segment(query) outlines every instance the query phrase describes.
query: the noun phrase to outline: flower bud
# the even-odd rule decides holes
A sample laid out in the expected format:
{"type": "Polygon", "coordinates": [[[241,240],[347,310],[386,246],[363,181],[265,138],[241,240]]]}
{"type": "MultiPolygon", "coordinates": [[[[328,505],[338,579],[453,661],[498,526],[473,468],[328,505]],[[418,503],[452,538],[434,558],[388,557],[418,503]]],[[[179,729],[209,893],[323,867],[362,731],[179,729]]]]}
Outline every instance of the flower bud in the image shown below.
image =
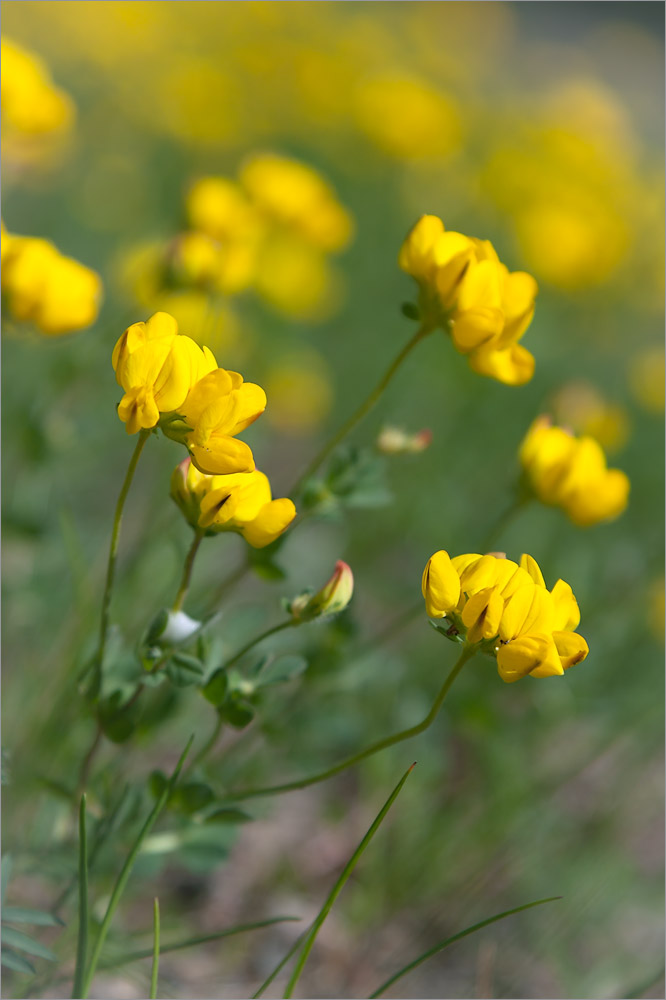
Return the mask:
{"type": "Polygon", "coordinates": [[[170,485],[170,495],[183,514],[187,522],[196,529],[199,523],[201,500],[205,492],[205,485],[206,477],[197,470],[189,456],[175,467],[171,476],[170,485]]]}
{"type": "Polygon", "coordinates": [[[402,429],[390,426],[386,426],[379,434],[376,444],[377,448],[382,454],[389,455],[416,453],[423,451],[432,443],[432,431],[424,429],[414,434],[410,434],[402,429]]]}
{"type": "Polygon", "coordinates": [[[296,598],[291,602],[290,611],[293,617],[303,621],[339,613],[345,609],[351,601],[354,585],[352,569],[343,561],[338,560],[333,574],[326,584],[315,595],[302,595],[296,598]]]}

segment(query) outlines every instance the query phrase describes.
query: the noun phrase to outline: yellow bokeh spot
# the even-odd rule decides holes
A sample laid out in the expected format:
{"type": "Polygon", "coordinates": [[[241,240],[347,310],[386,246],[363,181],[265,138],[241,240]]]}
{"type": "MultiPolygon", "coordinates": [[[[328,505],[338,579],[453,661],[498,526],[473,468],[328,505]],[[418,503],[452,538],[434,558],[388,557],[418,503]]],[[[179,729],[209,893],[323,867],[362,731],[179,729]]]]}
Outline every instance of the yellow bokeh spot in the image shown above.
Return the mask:
{"type": "Polygon", "coordinates": [[[268,399],[267,418],[279,430],[295,435],[307,433],[318,427],[329,413],[333,397],[332,386],[323,360],[316,352],[306,351],[285,356],[269,370],[264,380],[268,399]]]}

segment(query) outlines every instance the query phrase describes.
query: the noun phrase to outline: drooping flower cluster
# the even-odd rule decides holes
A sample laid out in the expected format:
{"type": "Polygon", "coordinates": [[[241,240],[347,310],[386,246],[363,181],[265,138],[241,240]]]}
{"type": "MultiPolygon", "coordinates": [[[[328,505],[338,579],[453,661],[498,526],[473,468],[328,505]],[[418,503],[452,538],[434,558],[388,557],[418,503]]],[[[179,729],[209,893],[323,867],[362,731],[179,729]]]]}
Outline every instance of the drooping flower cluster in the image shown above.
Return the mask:
{"type": "Polygon", "coordinates": [[[273,499],[268,477],[258,470],[242,473],[212,476],[201,474],[188,457],[176,467],[171,478],[171,495],[191,527],[213,533],[231,531],[239,533],[253,548],[263,548],[282,534],[295,517],[297,509],[289,498],[273,499]]]}
{"type": "Polygon", "coordinates": [[[112,360],[117,380],[125,392],[118,408],[118,414],[130,434],[160,426],[166,435],[187,445],[194,463],[201,472],[212,475],[254,471],[254,460],[249,446],[235,439],[237,435],[261,415],[266,405],[265,392],[257,385],[245,382],[240,374],[219,368],[211,350],[178,333],[176,321],[167,313],[157,313],[147,321],[134,324],[126,330],[115,345],[112,360]]]}
{"type": "Polygon", "coordinates": [[[16,320],[31,323],[43,334],[51,336],[61,335],[82,329],[92,324],[97,317],[102,293],[101,279],[94,271],[75,260],[60,253],[52,243],[43,239],[8,234],[2,227],[2,291],[9,311],[16,320]]]}
{"type": "Polygon", "coordinates": [[[553,425],[547,416],[541,416],[535,421],[521,444],[520,457],[527,486],[542,503],[560,507],[575,524],[584,527],[618,517],[627,506],[630,484],[627,475],[621,470],[608,468],[603,450],[597,441],[588,436],[576,437],[567,430],[553,425]]]}
{"type": "Polygon", "coordinates": [[[418,221],[403,243],[399,257],[399,266],[418,281],[420,292],[419,308],[422,320],[434,326],[441,326],[450,333],[456,349],[467,356],[471,369],[509,385],[520,385],[530,380],[534,370],[534,358],[519,342],[530,323],[534,312],[534,300],[538,290],[535,280],[526,272],[510,272],[499,259],[491,243],[446,230],[438,217],[426,215],[418,221]]]}
{"type": "Polygon", "coordinates": [[[525,676],[542,677],[562,675],[566,669],[583,660],[589,654],[586,640],[574,631],[581,619],[578,606],[570,585],[559,579],[550,591],[546,587],[540,568],[530,555],[522,555],[520,565],[498,554],[464,554],[451,559],[446,551],[440,550],[430,558],[423,573],[422,588],[427,614],[432,618],[446,618],[450,623],[450,634],[463,636],[470,644],[483,643],[484,649],[495,654],[500,677],[506,682],[514,682],[525,676]]]}

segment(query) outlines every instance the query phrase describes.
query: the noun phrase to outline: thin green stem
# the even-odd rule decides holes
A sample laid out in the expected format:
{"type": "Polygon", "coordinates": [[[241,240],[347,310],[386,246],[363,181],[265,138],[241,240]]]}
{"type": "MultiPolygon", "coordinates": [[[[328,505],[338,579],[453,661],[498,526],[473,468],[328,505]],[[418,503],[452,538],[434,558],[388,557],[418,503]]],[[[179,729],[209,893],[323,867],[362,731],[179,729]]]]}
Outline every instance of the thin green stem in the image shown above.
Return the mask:
{"type": "Polygon", "coordinates": [[[230,589],[245,576],[247,575],[251,568],[250,562],[246,559],[243,563],[234,570],[224,579],[215,593],[211,606],[211,610],[216,609],[219,604],[227,594],[230,589]]]}
{"type": "Polygon", "coordinates": [[[102,601],[99,640],[95,663],[94,697],[98,698],[101,685],[103,663],[108,633],[110,608],[114,581],[121,524],[124,506],[141,453],[150,434],[151,430],[141,430],[125,476],[116,505],[110,543],[105,586],[102,601]]]}
{"type": "Polygon", "coordinates": [[[191,771],[206,758],[216,745],[223,727],[223,720],[219,713],[217,713],[216,724],[210,736],[195,756],[186,770],[186,774],[191,771]]]}
{"type": "Polygon", "coordinates": [[[412,764],[401,778],[342,871],[310,929],[307,935],[300,954],[286,988],[284,995],[285,1000],[292,997],[293,991],[300,976],[313,946],[318,933],[336,900],[363,853],[376,833],[416,764],[412,764]]]}
{"type": "Polygon", "coordinates": [[[288,628],[297,626],[303,623],[296,619],[290,618],[268,629],[251,640],[227,661],[223,665],[221,669],[226,670],[240,660],[244,654],[267,638],[288,628]]]}
{"type": "Polygon", "coordinates": [[[378,741],[327,770],[313,776],[278,785],[229,793],[228,798],[236,801],[301,789],[326,780],[355,765],[370,756],[393,745],[416,736],[428,729],[436,718],[452,685],[465,664],[476,652],[477,646],[465,644],[458,660],[446,678],[430,710],[423,720],[414,726],[378,741]]]}
{"type": "Polygon", "coordinates": [[[482,552],[487,552],[492,549],[502,535],[505,530],[518,514],[533,499],[528,495],[517,493],[507,508],[503,511],[489,530],[483,543],[482,548],[482,552]]]}
{"type": "Polygon", "coordinates": [[[160,946],[160,919],[159,900],[155,896],[154,903],[154,934],[153,945],[150,994],[150,1000],[156,1000],[157,994],[159,964],[160,946]]]}
{"type": "Polygon", "coordinates": [[[422,324],[393,360],[376,386],[358,408],[329,440],[314,458],[289,492],[290,497],[296,496],[301,490],[304,484],[319,468],[332,452],[341,442],[361,421],[376,404],[403,363],[418,343],[434,330],[430,325],[422,324]]]}
{"type": "Polygon", "coordinates": [[[174,601],[172,608],[174,612],[181,610],[183,604],[186,596],[189,589],[194,562],[201,543],[206,533],[200,529],[196,529],[193,541],[188,551],[183,568],[183,572],[178,592],[174,601]]]}
{"type": "Polygon", "coordinates": [[[73,1000],[83,996],[83,978],[87,960],[88,936],[88,865],[86,823],[86,797],[84,793],[80,798],[79,819],[79,872],[78,876],[79,888],[78,940],[77,944],[76,961],[72,992],[73,1000]]]}
{"type": "Polygon", "coordinates": [[[157,820],[168,800],[176,784],[185,759],[193,741],[191,736],[172,775],[143,826],[128,855],[114,886],[107,908],[98,932],[86,973],[83,979],[82,990],[80,994],[80,1000],[86,1000],[109,929],[114,914],[126,885],[139,852],[145,839],[157,820]]]}

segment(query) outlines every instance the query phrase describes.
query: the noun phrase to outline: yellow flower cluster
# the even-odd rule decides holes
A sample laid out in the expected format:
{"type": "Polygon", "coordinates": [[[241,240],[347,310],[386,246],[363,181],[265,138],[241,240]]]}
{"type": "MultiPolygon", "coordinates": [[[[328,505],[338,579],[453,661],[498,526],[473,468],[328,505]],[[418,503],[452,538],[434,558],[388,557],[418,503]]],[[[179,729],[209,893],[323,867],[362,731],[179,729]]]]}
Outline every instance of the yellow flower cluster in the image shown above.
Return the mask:
{"type": "Polygon", "coordinates": [[[240,374],[219,368],[212,352],[206,347],[201,347],[188,337],[179,335],[176,321],[167,313],[156,313],[147,322],[132,324],[116,342],[112,358],[117,380],[125,392],[118,408],[118,414],[130,434],[160,426],[165,434],[186,445],[196,466],[201,472],[213,475],[254,471],[254,460],[250,448],[234,437],[261,415],[266,405],[265,392],[257,385],[245,382],[240,374]]]}
{"type": "Polygon", "coordinates": [[[43,334],[54,336],[79,330],[92,324],[97,317],[102,293],[102,282],[96,273],[74,259],[62,255],[52,243],[43,239],[8,234],[2,227],[2,291],[10,313],[19,321],[32,323],[43,334]]]}
{"type": "Polygon", "coordinates": [[[39,58],[3,36],[1,43],[1,60],[2,64],[0,101],[2,112],[3,129],[33,135],[62,131],[70,125],[74,116],[74,107],[68,95],[54,85],[47,68],[39,58]]]}
{"type": "Polygon", "coordinates": [[[260,471],[214,476],[201,474],[188,457],[176,467],[171,478],[171,495],[190,525],[213,533],[232,531],[239,533],[253,547],[262,548],[278,538],[293,520],[297,512],[293,503],[289,498],[273,499],[268,478],[260,471]]]}
{"type": "Polygon", "coordinates": [[[438,216],[425,215],[416,224],[403,243],[399,257],[399,267],[417,280],[420,290],[420,311],[422,319],[433,326],[441,326],[450,333],[456,349],[467,356],[472,370],[510,385],[520,385],[530,380],[534,370],[534,358],[519,342],[530,323],[534,312],[534,300],[538,290],[535,280],[526,272],[510,272],[500,261],[490,241],[467,237],[454,231],[446,231],[438,216]]]}
{"type": "Polygon", "coordinates": [[[547,416],[540,416],[532,425],[520,447],[520,457],[527,486],[542,503],[560,507],[575,524],[584,527],[618,517],[627,507],[630,483],[625,473],[618,469],[608,469],[605,455],[599,443],[589,436],[577,438],[567,430],[553,425],[547,416]]]}
{"type": "Polygon", "coordinates": [[[451,559],[446,551],[440,550],[430,558],[423,573],[422,588],[427,614],[432,618],[446,618],[451,623],[450,634],[464,636],[469,644],[483,643],[483,648],[496,656],[499,675],[506,682],[514,682],[525,676],[542,677],[562,675],[566,669],[585,659],[589,650],[585,639],[574,631],[580,620],[579,609],[571,587],[560,579],[551,590],[547,589],[539,566],[530,555],[522,555],[519,565],[499,554],[464,554],[451,559]]]}

